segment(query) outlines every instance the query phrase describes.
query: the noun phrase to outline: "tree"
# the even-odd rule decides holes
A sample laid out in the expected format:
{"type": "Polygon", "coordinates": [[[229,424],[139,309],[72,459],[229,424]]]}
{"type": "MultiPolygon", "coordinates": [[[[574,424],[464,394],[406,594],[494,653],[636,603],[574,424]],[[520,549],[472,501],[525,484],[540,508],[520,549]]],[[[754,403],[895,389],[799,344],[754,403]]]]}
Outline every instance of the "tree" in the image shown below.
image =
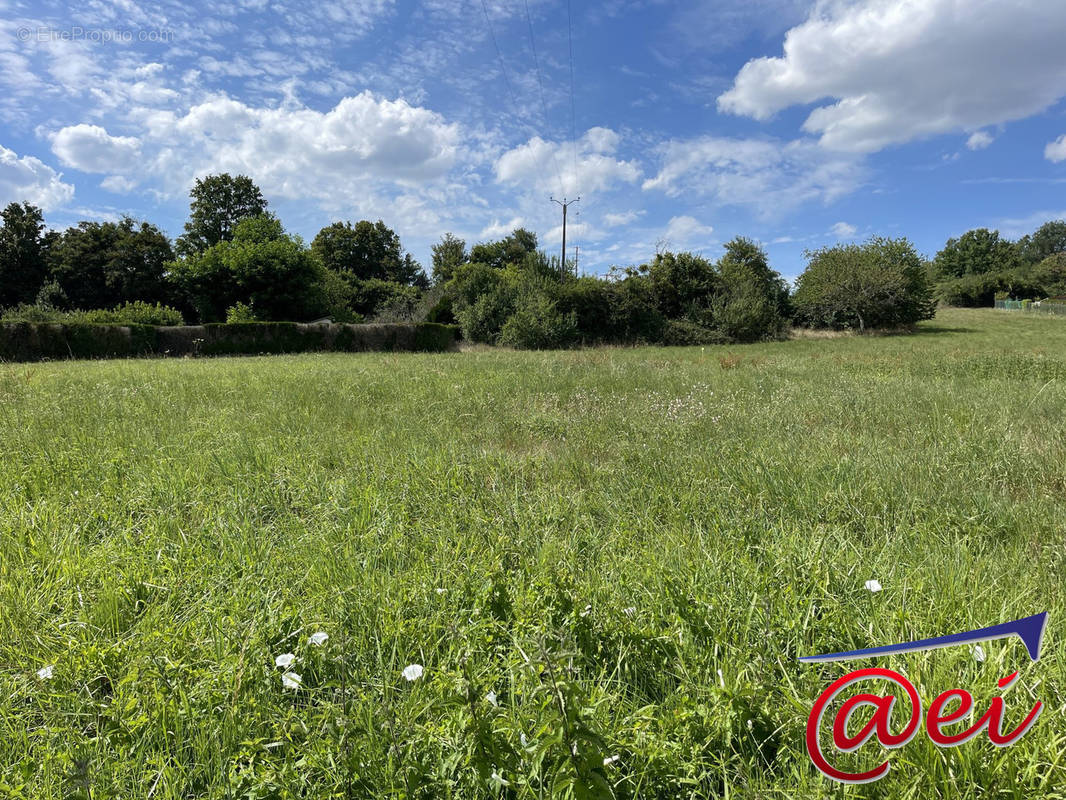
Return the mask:
{"type": "Polygon", "coordinates": [[[0,214],[2,221],[0,228],[0,308],[33,302],[46,279],[47,273],[47,254],[49,239],[44,233],[44,223],[41,209],[28,203],[13,203],[8,205],[0,214]]]}
{"type": "Polygon", "coordinates": [[[713,326],[728,340],[744,342],[781,338],[787,327],[787,312],[788,290],[780,274],[770,268],[765,251],[752,240],[737,236],[726,245],[726,252],[716,265],[721,294],[715,301],[711,317],[713,326]]]}
{"type": "Polygon", "coordinates": [[[483,243],[475,245],[469,252],[469,262],[483,263],[495,269],[503,269],[509,265],[520,265],[525,261],[526,257],[537,252],[537,235],[523,228],[518,228],[505,238],[496,242],[483,243]]]}
{"type": "Polygon", "coordinates": [[[185,257],[202,253],[214,245],[232,239],[237,225],[241,220],[263,214],[268,204],[260,190],[249,177],[242,175],[234,177],[226,173],[198,178],[191,192],[190,220],[184,225],[185,233],[177,240],[176,248],[179,255],[185,257]]]}
{"type": "Polygon", "coordinates": [[[907,325],[933,317],[935,308],[923,260],[908,240],[874,237],[862,245],[848,244],[807,252],[808,266],[798,279],[792,300],[797,323],[811,327],[842,329],[851,328],[862,329],[907,325]]]}
{"type": "Polygon", "coordinates": [[[167,235],[153,225],[124,217],[121,221],[100,223],[85,221],[63,233],[50,249],[51,276],[59,285],[72,307],[84,309],[103,309],[134,301],[169,304],[175,301],[175,288],[170,280],[167,265],[175,256],[167,235]]]}
{"type": "Polygon", "coordinates": [[[1012,242],[1000,238],[998,231],[992,231],[982,228],[969,231],[958,239],[949,239],[935,259],[936,272],[940,278],[956,278],[971,274],[981,274],[1004,271],[1016,267],[1019,261],[1018,249],[1012,242]]]}
{"type": "Polygon", "coordinates": [[[428,285],[428,281],[420,265],[402,247],[399,236],[379,219],[375,224],[363,219],[353,226],[350,222],[337,222],[321,229],[312,242],[311,250],[326,268],[355,280],[367,280],[374,279],[424,287],[428,285]]]}
{"type": "Polygon", "coordinates": [[[274,215],[264,214],[239,221],[235,227],[231,241],[220,241],[202,252],[173,263],[175,278],[187,291],[203,322],[226,320],[227,309],[239,303],[246,304],[257,319],[299,321],[319,316],[327,307],[324,267],[299,238],[287,235],[274,215]]]}
{"type": "Polygon", "coordinates": [[[688,252],[676,253],[665,251],[656,254],[652,262],[641,269],[647,273],[656,296],[659,311],[668,319],[675,319],[687,316],[698,316],[699,312],[708,308],[719,289],[714,267],[709,261],[698,255],[688,252]]]}
{"type": "Polygon", "coordinates": [[[432,246],[432,276],[435,283],[444,283],[451,279],[455,273],[456,269],[468,260],[468,256],[465,241],[456,237],[450,233],[445,233],[440,242],[432,246]]]}
{"type": "Polygon", "coordinates": [[[1024,236],[1018,243],[1019,254],[1022,260],[1028,264],[1037,264],[1056,254],[1066,253],[1066,220],[1048,221],[1031,235],[1024,236]]]}

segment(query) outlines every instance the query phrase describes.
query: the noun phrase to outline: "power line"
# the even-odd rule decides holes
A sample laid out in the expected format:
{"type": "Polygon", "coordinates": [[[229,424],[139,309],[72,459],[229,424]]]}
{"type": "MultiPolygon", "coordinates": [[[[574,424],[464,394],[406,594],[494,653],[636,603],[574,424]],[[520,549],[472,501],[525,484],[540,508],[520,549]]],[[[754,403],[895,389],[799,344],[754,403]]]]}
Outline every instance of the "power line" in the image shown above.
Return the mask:
{"type": "Polygon", "coordinates": [[[573,41],[572,32],[571,2],[567,0],[568,49],[569,53],[570,101],[571,133],[573,165],[574,174],[576,179],[577,168],[576,141],[576,107],[574,85],[575,85],[574,76],[573,41]]]}
{"type": "Polygon", "coordinates": [[[488,12],[485,0],[481,0],[481,4],[486,22],[495,51],[499,62],[506,87],[516,114],[520,114],[517,100],[507,73],[507,69],[500,50],[488,12]]]}
{"type": "MultiPolygon", "coordinates": [[[[546,131],[550,127],[548,118],[546,101],[544,95],[543,82],[535,42],[533,26],[528,4],[528,0],[523,0],[528,25],[529,35],[537,79],[538,90],[544,126],[546,131]]],[[[549,141],[549,146],[553,164],[561,193],[565,191],[554,148],[552,148],[549,141]]]]}
{"type": "MultiPolygon", "coordinates": [[[[569,73],[570,83],[570,112],[572,171],[573,178],[576,182],[578,178],[577,140],[576,133],[576,112],[573,47],[571,0],[567,0],[566,6],[567,14],[568,40],[569,73]]],[[[577,228],[580,232],[580,208],[577,212],[579,224],[577,228]]],[[[577,259],[575,255],[575,273],[577,270],[577,259]]],[[[576,249],[579,253],[579,244],[576,249]]]]}

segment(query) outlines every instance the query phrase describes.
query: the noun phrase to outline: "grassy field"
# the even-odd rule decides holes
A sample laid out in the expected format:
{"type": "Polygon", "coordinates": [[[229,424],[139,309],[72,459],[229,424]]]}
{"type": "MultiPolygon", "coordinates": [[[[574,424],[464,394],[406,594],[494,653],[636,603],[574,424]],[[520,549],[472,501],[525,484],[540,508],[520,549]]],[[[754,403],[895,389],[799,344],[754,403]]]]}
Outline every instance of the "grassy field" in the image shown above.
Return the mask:
{"type": "MultiPolygon", "coordinates": [[[[740,347],[608,349],[547,353],[483,351],[437,355],[375,354],[0,365],[0,798],[202,798],[755,797],[1066,797],[1066,588],[1066,320],[977,310],[945,311],[914,336],[824,338],[740,347]],[[1021,669],[1022,680],[1006,694],[1006,728],[1017,724],[1037,697],[1047,705],[1035,728],[1013,748],[995,748],[985,736],[951,750],[936,749],[924,734],[893,754],[885,780],[845,789],[817,774],[802,747],[807,713],[825,686],[850,668],[875,662],[912,678],[926,703],[945,688],[965,687],[986,705],[1000,677],[1021,669]],[[1050,610],[1042,660],[1034,665],[1016,639],[986,643],[983,663],[965,646],[855,664],[802,665],[796,657],[967,630],[1050,610]],[[402,675],[410,664],[424,667],[416,681],[402,675]]],[[[885,754],[874,742],[839,764],[871,766],[885,754]]]]}

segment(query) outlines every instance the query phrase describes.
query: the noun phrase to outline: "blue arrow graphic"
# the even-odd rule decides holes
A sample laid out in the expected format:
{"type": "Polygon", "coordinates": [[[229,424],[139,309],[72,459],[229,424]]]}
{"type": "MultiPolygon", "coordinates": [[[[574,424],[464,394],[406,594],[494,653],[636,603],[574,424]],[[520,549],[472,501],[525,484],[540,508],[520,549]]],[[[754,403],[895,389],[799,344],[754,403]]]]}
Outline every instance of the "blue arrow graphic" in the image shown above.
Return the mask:
{"type": "Polygon", "coordinates": [[[1004,638],[1017,634],[1025,645],[1031,660],[1035,662],[1039,660],[1040,650],[1047,619],[1047,611],[1013,621],[966,632],[924,639],[906,643],[881,646],[857,650],[803,657],[798,658],[802,662],[826,662],[918,651],[1004,638]]]}

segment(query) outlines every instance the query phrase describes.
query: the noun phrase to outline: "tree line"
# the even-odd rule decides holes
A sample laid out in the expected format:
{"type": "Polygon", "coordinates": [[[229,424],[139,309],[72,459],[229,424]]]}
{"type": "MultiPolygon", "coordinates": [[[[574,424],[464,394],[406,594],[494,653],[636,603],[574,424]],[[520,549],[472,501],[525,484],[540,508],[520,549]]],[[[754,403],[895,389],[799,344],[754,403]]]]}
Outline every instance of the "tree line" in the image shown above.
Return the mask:
{"type": "Polygon", "coordinates": [[[791,325],[840,329],[906,326],[932,316],[937,301],[963,305],[990,305],[998,293],[1041,298],[1066,292],[1066,222],[1051,222],[1015,243],[982,228],[950,241],[932,261],[922,257],[908,240],[880,238],[806,252],[808,266],[792,288],[769,265],[765,250],[748,238],[736,237],[715,262],[690,252],[660,252],[644,265],[612,269],[605,277],[575,276],[570,265],[540,251],[535,233],[519,228],[503,239],[471,245],[448,233],[433,248],[430,275],[403,249],[399,236],[381,221],[336,222],[320,230],[309,245],[285,230],[249,177],[218,174],[199,179],[191,191],[190,213],[182,235],[173,242],[156,226],[126,217],[117,222],[83,222],[62,232],[46,229],[41,210],[27,203],[11,203],[0,214],[0,304],[5,320],[174,323],[193,322],[307,321],[326,316],[338,321],[426,321],[458,324],[468,340],[526,348],[555,348],[579,344],[640,342],[674,344],[754,341],[781,338],[791,325]]]}

